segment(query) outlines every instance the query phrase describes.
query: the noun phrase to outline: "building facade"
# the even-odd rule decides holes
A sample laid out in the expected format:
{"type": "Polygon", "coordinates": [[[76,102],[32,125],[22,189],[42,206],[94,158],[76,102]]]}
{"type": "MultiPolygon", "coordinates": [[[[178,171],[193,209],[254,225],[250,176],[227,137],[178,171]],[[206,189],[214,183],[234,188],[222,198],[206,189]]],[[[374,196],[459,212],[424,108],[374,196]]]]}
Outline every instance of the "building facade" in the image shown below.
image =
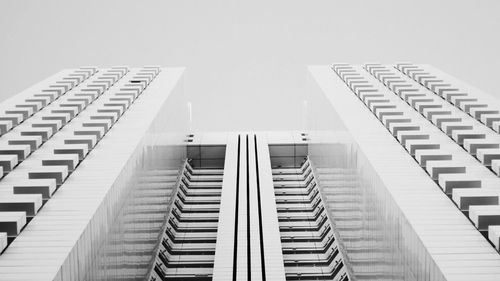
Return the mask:
{"type": "MultiPolygon", "coordinates": [[[[334,221],[337,212],[341,223],[346,218],[348,227],[339,229],[341,238],[346,237],[347,248],[362,249],[363,256],[354,251],[352,260],[355,265],[360,258],[360,266],[371,280],[378,271],[398,280],[498,280],[500,271],[498,250],[499,240],[499,157],[500,129],[498,125],[500,106],[497,100],[431,66],[401,63],[394,65],[369,64],[361,65],[335,64],[331,66],[313,66],[309,68],[313,80],[335,109],[337,119],[342,120],[336,125],[338,134],[328,137],[312,129],[309,155],[319,165],[334,167],[346,163],[334,163],[333,158],[344,158],[356,168],[359,182],[349,195],[359,208],[350,213],[344,213],[340,210],[332,209],[334,221]],[[314,139],[337,138],[343,130],[350,152],[345,156],[326,146],[314,147],[314,139]]],[[[311,128],[318,127],[322,118],[311,109],[311,128]]]]}
{"type": "Polygon", "coordinates": [[[190,132],[190,104],[183,90],[183,69],[148,66],[140,68],[119,67],[105,68],[86,67],[64,70],[0,104],[0,161],[2,172],[0,184],[0,280],[436,280],[500,280],[499,238],[500,234],[500,104],[497,100],[430,66],[403,63],[395,65],[368,64],[364,65],[335,64],[330,66],[311,66],[307,101],[303,102],[307,125],[298,132],[190,132]]]}

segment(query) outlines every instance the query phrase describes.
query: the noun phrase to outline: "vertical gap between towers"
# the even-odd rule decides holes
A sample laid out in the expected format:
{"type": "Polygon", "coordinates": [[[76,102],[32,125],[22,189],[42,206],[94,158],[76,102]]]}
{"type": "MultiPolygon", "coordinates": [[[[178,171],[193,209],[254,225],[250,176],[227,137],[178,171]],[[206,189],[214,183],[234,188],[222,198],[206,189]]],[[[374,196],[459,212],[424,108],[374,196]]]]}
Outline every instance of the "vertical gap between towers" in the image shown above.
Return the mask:
{"type": "Polygon", "coordinates": [[[247,186],[246,187],[247,211],[247,272],[248,280],[251,281],[251,250],[250,229],[250,188],[249,167],[249,143],[248,145],[249,140],[248,133],[246,136],[246,177],[247,181],[246,182],[247,186]]]}
{"type": "Polygon", "coordinates": [[[261,259],[262,277],[262,281],[266,281],[265,265],[265,261],[264,257],[265,257],[264,249],[263,236],[262,219],[261,198],[260,186],[259,169],[258,155],[257,140],[256,135],[254,135],[255,160],[256,168],[256,172],[257,194],[258,203],[259,229],[259,234],[261,259]]]}
{"type": "Polygon", "coordinates": [[[238,235],[238,221],[239,199],[239,188],[240,166],[240,135],[238,135],[237,158],[237,167],[236,186],[235,219],[234,241],[233,252],[233,281],[236,281],[237,275],[237,257],[238,235]]]}

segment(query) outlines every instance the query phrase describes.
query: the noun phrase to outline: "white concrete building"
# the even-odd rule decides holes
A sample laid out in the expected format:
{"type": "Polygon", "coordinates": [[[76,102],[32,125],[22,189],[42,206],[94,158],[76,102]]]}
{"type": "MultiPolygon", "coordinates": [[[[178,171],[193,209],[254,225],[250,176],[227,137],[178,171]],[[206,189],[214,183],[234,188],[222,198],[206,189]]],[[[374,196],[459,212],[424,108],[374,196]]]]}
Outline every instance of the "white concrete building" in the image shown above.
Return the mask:
{"type": "Polygon", "coordinates": [[[0,248],[0,280],[384,280],[500,280],[499,238],[500,234],[500,105],[499,101],[430,66],[409,64],[385,65],[375,64],[356,65],[309,66],[311,76],[307,99],[304,103],[305,128],[288,132],[191,132],[190,103],[183,91],[183,68],[141,67],[81,68],[62,71],[0,104],[0,248]]]}

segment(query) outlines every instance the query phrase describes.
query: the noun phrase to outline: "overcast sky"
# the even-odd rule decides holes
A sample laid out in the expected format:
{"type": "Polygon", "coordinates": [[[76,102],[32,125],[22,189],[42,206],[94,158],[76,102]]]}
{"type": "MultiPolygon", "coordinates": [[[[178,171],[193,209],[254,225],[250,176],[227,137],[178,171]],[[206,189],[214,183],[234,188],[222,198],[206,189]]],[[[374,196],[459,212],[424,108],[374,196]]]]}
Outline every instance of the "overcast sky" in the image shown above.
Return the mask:
{"type": "Polygon", "coordinates": [[[498,87],[500,72],[500,1],[426,1],[347,1],[272,1],[207,1],[41,1],[1,0],[0,8],[0,101],[51,75],[61,69],[86,65],[106,66],[117,65],[141,66],[147,64],[188,67],[185,89],[192,96],[194,129],[203,130],[253,130],[292,129],[300,127],[302,102],[306,87],[306,65],[339,62],[359,63],[408,61],[431,64],[500,98],[498,87]]]}

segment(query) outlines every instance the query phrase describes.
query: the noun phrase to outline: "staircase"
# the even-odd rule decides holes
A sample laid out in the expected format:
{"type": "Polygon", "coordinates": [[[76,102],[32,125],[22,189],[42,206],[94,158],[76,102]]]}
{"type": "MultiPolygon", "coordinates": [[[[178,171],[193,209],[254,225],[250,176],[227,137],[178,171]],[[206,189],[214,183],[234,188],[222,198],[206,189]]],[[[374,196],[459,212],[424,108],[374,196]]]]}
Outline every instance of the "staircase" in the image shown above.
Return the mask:
{"type": "Polygon", "coordinates": [[[330,221],[318,188],[310,161],[305,161],[300,168],[273,168],[273,177],[280,231],[285,270],[287,280],[321,280],[348,281],[349,277],[333,231],[333,227],[330,221]]]}
{"type": "Polygon", "coordinates": [[[174,198],[173,205],[168,215],[166,228],[161,241],[155,263],[148,280],[152,281],[165,280],[212,280],[216,241],[223,173],[223,169],[197,169],[186,163],[174,198]]]}

